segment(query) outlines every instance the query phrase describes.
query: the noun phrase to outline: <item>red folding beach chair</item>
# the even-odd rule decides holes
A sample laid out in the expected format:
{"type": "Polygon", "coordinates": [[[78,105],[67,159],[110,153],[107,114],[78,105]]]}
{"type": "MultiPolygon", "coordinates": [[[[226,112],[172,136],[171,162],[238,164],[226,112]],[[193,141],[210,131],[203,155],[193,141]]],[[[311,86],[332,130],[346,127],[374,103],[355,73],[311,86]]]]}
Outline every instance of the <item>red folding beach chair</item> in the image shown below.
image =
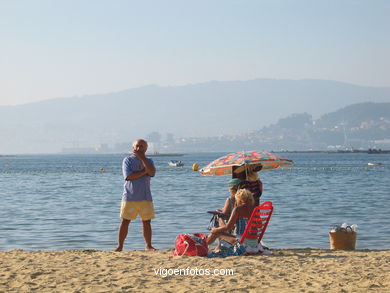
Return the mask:
{"type": "Polygon", "coordinates": [[[270,219],[273,212],[273,207],[272,202],[268,201],[256,207],[253,211],[240,240],[240,243],[243,243],[247,239],[257,239],[258,244],[261,241],[270,219]]]}

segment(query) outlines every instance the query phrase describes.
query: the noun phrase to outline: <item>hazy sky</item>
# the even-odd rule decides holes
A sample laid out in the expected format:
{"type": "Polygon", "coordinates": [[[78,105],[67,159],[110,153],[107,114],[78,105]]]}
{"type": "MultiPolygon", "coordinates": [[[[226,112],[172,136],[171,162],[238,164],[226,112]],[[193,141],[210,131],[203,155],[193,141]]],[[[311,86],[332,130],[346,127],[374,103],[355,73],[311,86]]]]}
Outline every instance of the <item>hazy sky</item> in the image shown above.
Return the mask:
{"type": "Polygon", "coordinates": [[[245,80],[259,78],[294,79],[312,78],[337,80],[361,85],[380,86],[390,86],[390,1],[386,0],[322,0],[249,1],[227,0],[162,1],[76,0],[24,0],[0,0],[0,105],[21,104],[51,98],[111,92],[150,84],[167,85],[178,85],[215,80],[245,80]]]}

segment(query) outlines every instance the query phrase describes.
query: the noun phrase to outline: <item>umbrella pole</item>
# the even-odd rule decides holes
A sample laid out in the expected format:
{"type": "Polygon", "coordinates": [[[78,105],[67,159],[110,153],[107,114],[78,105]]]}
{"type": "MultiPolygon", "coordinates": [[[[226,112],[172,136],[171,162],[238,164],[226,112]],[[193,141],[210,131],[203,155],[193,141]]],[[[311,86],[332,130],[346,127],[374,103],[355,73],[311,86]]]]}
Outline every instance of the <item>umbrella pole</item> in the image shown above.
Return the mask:
{"type": "MultiPolygon", "coordinates": [[[[248,180],[248,167],[247,169],[248,165],[247,163],[244,163],[245,169],[245,173],[246,177],[245,175],[245,180],[248,180]]],[[[243,157],[245,155],[245,151],[243,151],[243,157]]]]}

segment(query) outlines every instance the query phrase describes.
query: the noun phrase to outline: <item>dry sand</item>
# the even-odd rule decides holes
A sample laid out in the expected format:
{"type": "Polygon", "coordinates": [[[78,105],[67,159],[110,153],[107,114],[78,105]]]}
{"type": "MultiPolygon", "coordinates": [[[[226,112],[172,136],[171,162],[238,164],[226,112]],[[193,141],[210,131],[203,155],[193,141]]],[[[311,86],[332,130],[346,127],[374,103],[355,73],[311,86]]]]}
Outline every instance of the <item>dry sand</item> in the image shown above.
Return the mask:
{"type": "Polygon", "coordinates": [[[108,251],[79,250],[59,251],[42,251],[30,252],[19,250],[0,252],[0,292],[166,292],[226,292],[230,291],[251,292],[390,292],[390,250],[374,251],[338,251],[311,249],[289,249],[285,250],[272,250],[272,256],[233,256],[226,258],[184,257],[172,257],[172,249],[153,252],[137,251],[112,252],[108,251]],[[225,273],[228,275],[216,275],[225,273]]]}

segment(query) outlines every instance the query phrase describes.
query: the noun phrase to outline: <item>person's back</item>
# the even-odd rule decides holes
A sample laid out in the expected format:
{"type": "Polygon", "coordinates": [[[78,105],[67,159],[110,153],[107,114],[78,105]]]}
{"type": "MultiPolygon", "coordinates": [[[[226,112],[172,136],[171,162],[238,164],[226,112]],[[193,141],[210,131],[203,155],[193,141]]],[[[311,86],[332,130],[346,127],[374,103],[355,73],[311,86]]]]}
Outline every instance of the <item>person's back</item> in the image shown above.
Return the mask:
{"type": "MultiPolygon", "coordinates": [[[[244,232],[246,224],[246,220],[250,218],[255,207],[254,202],[254,200],[249,201],[251,202],[247,202],[243,205],[239,205],[235,206],[232,212],[231,216],[227,225],[228,225],[230,221],[234,222],[235,224],[235,231],[237,236],[242,234],[244,232]],[[237,225],[243,225],[243,227],[237,227],[237,225]]],[[[248,190],[243,189],[241,190],[246,191],[250,192],[248,190]]]]}

